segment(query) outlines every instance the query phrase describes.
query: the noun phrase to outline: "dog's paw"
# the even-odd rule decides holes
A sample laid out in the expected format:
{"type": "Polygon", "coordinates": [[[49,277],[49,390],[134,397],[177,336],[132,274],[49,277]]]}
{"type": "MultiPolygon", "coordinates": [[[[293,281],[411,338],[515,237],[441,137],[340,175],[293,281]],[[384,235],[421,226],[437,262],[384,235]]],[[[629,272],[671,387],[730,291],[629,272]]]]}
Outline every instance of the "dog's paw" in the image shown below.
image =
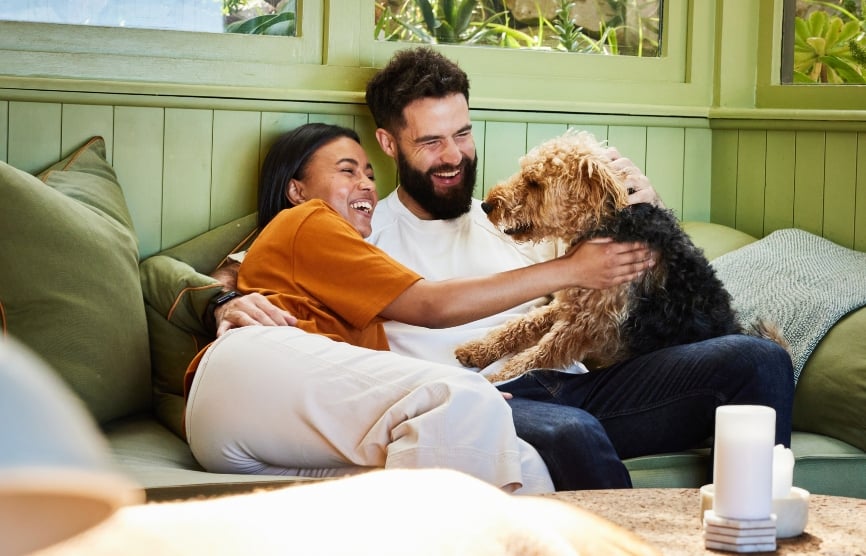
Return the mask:
{"type": "Polygon", "coordinates": [[[455,350],[455,356],[462,365],[468,367],[484,368],[495,360],[484,356],[483,342],[479,341],[471,341],[458,346],[455,350]]]}

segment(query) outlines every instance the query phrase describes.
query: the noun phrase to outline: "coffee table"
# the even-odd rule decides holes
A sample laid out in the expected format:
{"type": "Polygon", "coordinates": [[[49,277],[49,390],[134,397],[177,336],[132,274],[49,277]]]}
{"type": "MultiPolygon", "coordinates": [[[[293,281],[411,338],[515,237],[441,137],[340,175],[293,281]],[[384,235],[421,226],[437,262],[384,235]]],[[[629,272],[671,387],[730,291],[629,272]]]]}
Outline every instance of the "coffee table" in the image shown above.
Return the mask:
{"type": "MultiPolygon", "coordinates": [[[[657,488],[653,489],[568,491],[545,495],[573,504],[597,514],[633,532],[662,551],[664,555],[732,554],[705,549],[700,514],[700,497],[698,489],[680,489],[657,488]]],[[[803,554],[866,555],[866,500],[814,494],[810,496],[808,521],[804,533],[794,538],[777,540],[777,551],[773,554],[803,554]]]]}

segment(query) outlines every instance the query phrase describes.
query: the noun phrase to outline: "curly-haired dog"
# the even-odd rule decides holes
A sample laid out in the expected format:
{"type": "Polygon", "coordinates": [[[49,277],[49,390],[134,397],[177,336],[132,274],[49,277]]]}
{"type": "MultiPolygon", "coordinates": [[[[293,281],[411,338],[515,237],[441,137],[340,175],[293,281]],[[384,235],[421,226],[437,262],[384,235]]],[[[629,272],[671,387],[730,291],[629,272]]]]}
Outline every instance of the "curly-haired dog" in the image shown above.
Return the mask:
{"type": "MultiPolygon", "coordinates": [[[[604,148],[590,134],[569,132],[540,145],[521,158],[519,172],[491,190],[482,206],[491,222],[517,241],[557,240],[573,245],[592,238],[610,237],[618,241],[643,241],[659,254],[658,262],[638,280],[601,291],[574,287],[557,292],[552,302],[508,323],[483,338],[460,345],[454,353],[463,365],[482,368],[513,353],[502,369],[488,377],[492,382],[506,380],[536,368],[564,368],[580,360],[591,370],[670,346],[689,343],[727,334],[742,333],[730,297],[700,249],[692,243],[671,211],[645,203],[628,205],[623,175],[612,168],[604,148]]],[[[769,326],[759,323],[751,332],[784,343],[769,326]]]]}

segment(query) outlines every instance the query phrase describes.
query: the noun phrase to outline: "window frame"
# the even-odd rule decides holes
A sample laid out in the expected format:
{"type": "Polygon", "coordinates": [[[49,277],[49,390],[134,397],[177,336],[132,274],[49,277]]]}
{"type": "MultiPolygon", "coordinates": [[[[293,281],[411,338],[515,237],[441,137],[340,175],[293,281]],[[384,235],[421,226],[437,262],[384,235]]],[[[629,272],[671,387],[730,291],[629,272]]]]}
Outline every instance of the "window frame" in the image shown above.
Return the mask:
{"type": "MultiPolygon", "coordinates": [[[[536,111],[609,111],[616,113],[639,111],[643,113],[673,115],[705,115],[711,88],[714,8],[703,0],[663,0],[662,51],[658,58],[533,51],[474,46],[440,45],[435,47],[459,63],[472,78],[472,106],[482,108],[503,109],[517,105],[536,111]],[[642,101],[635,102],[634,87],[641,87],[642,101]],[[675,106],[669,100],[673,98],[678,99],[675,106]],[[514,75],[521,76],[515,84],[514,75]]],[[[374,27],[374,0],[363,0],[365,7],[361,22],[360,60],[363,64],[378,67],[383,66],[395,51],[414,46],[418,43],[376,41],[372,38],[374,27]]]]}
{"type": "MultiPolygon", "coordinates": [[[[303,0],[299,2],[299,37],[277,37],[15,22],[0,22],[0,88],[30,90],[240,99],[362,103],[366,80],[398,50],[415,44],[379,42],[373,39],[375,0],[303,0]]],[[[712,102],[716,6],[704,0],[663,0],[662,55],[657,58],[559,53],[463,46],[435,46],[457,62],[472,76],[472,107],[480,109],[623,114],[705,117],[712,102]]]]}
{"type": "Polygon", "coordinates": [[[785,5],[789,0],[772,0],[760,2],[758,15],[759,25],[758,50],[759,54],[756,90],[756,107],[766,109],[789,109],[795,107],[800,110],[811,110],[820,111],[826,116],[835,111],[840,119],[852,117],[862,120],[863,114],[851,114],[866,109],[866,86],[860,85],[804,84],[782,83],[781,76],[783,57],[783,17],[785,5]]]}

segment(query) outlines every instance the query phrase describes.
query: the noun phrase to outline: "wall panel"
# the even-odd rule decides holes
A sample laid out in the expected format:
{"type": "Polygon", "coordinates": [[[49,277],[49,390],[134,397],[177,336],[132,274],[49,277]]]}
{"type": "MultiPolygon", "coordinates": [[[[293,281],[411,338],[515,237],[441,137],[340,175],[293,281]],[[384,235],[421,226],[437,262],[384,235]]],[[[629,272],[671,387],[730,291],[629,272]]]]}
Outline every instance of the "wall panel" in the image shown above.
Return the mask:
{"type": "Polygon", "coordinates": [[[10,102],[8,112],[9,139],[8,150],[8,163],[17,168],[32,173],[38,173],[61,158],[61,119],[62,105],[57,103],[10,102]]]}
{"type": "MultiPolygon", "coordinates": [[[[473,132],[479,159],[477,196],[518,169],[518,158],[533,147],[572,128],[590,130],[643,168],[666,203],[685,219],[715,221],[760,237],[780,228],[797,226],[856,249],[866,249],[866,131],[844,129],[801,129],[749,122],[748,126],[715,129],[667,118],[619,117],[608,126],[600,116],[589,114],[522,114],[473,111],[473,132]]],[[[255,210],[258,175],[263,158],[276,136],[308,121],[335,123],[357,129],[376,169],[378,191],[383,197],[397,184],[394,163],[380,151],[375,140],[375,126],[368,114],[359,114],[348,105],[329,107],[335,111],[209,108],[205,101],[198,107],[162,107],[2,100],[0,104],[0,157],[25,170],[37,173],[95,135],[102,135],[127,198],[139,238],[143,257],[185,240],[205,230],[255,210]]]]}
{"type": "Polygon", "coordinates": [[[139,251],[144,256],[158,252],[162,246],[162,235],[164,131],[164,109],[151,107],[129,107],[119,106],[114,109],[114,151],[113,164],[128,203],[134,226],[139,238],[139,251]]]}
{"type": "Polygon", "coordinates": [[[212,151],[214,112],[210,110],[168,108],[165,112],[165,130],[164,143],[162,215],[160,248],[167,248],[208,230],[210,223],[212,151]]]}
{"type": "Polygon", "coordinates": [[[794,210],[795,156],[795,150],[796,132],[788,130],[772,130],[767,132],[766,145],[766,162],[765,181],[766,185],[764,203],[764,222],[763,235],[775,230],[792,227],[794,210]]]}
{"type": "Polygon", "coordinates": [[[798,131],[796,136],[795,155],[794,216],[794,226],[818,235],[822,233],[823,227],[824,175],[825,133],[816,131],[798,131]]]}
{"type": "Polygon", "coordinates": [[[8,111],[9,101],[0,101],[0,161],[7,161],[8,157],[8,111]]]}
{"type": "Polygon", "coordinates": [[[95,136],[101,136],[105,140],[107,160],[113,161],[114,107],[103,105],[65,104],[62,107],[61,136],[61,156],[67,156],[95,136]]]}
{"type": "Polygon", "coordinates": [[[219,110],[214,112],[212,165],[211,172],[212,177],[210,196],[210,227],[215,227],[255,211],[256,206],[261,130],[261,113],[252,111],[219,110]]]}

